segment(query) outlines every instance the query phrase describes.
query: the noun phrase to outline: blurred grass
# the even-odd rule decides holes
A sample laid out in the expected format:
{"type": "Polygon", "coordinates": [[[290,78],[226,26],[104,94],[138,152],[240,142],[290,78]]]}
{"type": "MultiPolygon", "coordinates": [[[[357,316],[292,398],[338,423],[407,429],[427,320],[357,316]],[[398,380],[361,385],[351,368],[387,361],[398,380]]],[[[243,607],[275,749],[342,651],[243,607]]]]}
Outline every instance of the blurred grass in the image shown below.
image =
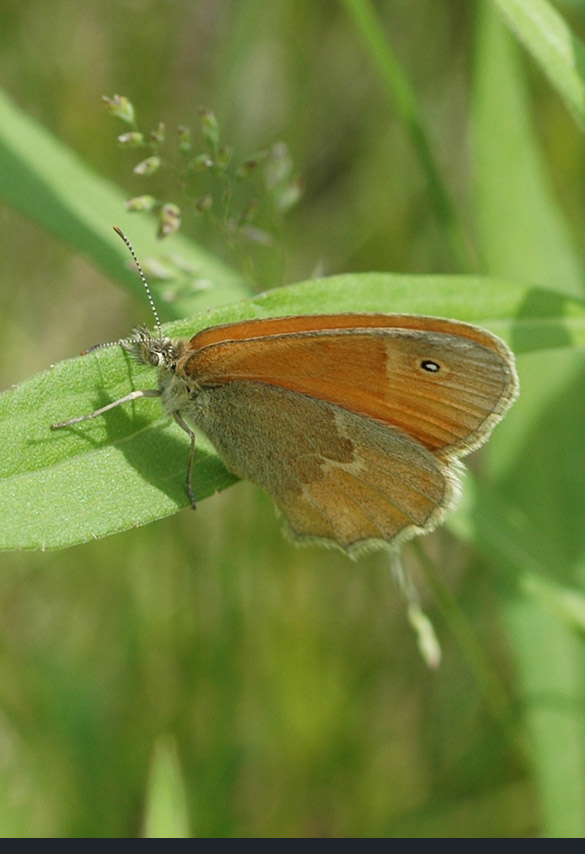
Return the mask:
{"type": "MultiPolygon", "coordinates": [[[[0,580],[0,834],[4,836],[135,836],[164,826],[164,799],[175,793],[174,831],[203,836],[580,836],[584,834],[583,639],[578,614],[584,585],[583,357],[568,344],[566,351],[539,350],[520,359],[522,396],[473,467],[489,489],[468,490],[461,541],[444,529],[422,543],[478,643],[519,739],[491,711],[466,653],[421,579],[421,596],[443,646],[443,664],[435,674],[426,670],[382,554],[351,563],[336,553],[294,548],[283,540],[269,498],[243,483],[187,512],[147,527],[62,552],[2,554],[0,580]]],[[[456,273],[452,241],[436,213],[424,170],[351,8],[366,20],[369,4],[222,2],[8,2],[0,10],[0,69],[9,98],[91,167],[132,195],[142,190],[130,170],[132,159],[114,146],[117,129],[101,108],[100,95],[121,92],[133,99],[145,125],[188,123],[201,105],[215,109],[226,137],[243,155],[283,137],[306,178],[307,196],[287,227],[286,249],[256,260],[261,282],[278,286],[322,272],[369,271],[456,273]]],[[[555,89],[505,33],[495,11],[506,3],[407,1],[374,6],[382,32],[413,97],[440,180],[484,273],[581,296],[583,252],[572,236],[583,233],[583,139],[555,89]]],[[[114,340],[147,315],[147,307],[118,292],[99,270],[91,240],[109,241],[110,213],[98,205],[92,239],[78,238],[80,225],[50,237],[51,209],[31,223],[9,206],[0,209],[4,286],[0,292],[0,388],[8,386],[100,340],[114,340]]],[[[578,37],[585,32],[583,6],[558,2],[578,37]]],[[[237,256],[225,250],[220,263],[237,270],[237,256]]],[[[73,180],[66,171],[52,182],[73,180]]]]}

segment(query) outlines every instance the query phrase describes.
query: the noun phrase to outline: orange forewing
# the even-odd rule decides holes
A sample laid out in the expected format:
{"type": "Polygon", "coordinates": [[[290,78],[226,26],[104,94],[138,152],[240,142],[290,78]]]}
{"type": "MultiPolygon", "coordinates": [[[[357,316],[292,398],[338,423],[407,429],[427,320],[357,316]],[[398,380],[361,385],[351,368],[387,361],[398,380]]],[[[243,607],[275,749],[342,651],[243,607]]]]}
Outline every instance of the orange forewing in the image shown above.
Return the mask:
{"type": "Polygon", "coordinates": [[[514,377],[507,348],[499,339],[476,327],[450,320],[409,315],[344,314],[300,316],[248,321],[205,330],[189,340],[178,368],[204,386],[220,385],[236,380],[257,381],[314,397],[396,427],[432,451],[456,452],[458,448],[469,450],[481,443],[515,392],[514,377]],[[429,362],[440,369],[432,372],[424,368],[429,362]]]}

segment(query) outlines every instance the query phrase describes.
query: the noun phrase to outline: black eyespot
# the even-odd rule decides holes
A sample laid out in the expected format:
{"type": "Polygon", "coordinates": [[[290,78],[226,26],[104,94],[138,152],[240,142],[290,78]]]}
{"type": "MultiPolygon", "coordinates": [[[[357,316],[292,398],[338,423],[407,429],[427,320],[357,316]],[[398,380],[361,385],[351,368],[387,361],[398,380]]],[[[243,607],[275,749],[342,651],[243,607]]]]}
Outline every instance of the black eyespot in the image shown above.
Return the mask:
{"type": "Polygon", "coordinates": [[[441,366],[436,362],[432,360],[427,359],[421,361],[420,366],[424,371],[431,373],[437,373],[441,370],[441,366]]]}

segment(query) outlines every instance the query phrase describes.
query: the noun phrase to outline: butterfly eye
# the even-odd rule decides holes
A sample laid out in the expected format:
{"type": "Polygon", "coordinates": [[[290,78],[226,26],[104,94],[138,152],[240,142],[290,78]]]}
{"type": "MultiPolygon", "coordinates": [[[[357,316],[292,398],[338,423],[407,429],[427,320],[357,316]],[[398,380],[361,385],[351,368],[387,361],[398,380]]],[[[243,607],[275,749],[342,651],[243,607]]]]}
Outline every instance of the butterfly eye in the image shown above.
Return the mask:
{"type": "Polygon", "coordinates": [[[441,368],[440,364],[432,360],[426,359],[420,362],[420,366],[423,371],[430,373],[436,373],[440,372],[441,368]]]}

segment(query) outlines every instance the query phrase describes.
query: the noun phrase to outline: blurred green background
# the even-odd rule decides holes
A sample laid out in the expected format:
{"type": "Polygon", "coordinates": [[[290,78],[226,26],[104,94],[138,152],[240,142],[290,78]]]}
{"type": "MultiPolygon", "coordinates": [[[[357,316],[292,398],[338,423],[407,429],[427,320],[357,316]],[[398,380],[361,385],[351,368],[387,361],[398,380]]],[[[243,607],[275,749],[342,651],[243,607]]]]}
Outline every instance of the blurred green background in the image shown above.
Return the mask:
{"type": "MultiPolygon", "coordinates": [[[[470,463],[500,497],[495,511],[480,500],[466,518],[491,519],[491,538],[463,543],[454,524],[421,543],[440,580],[430,589],[415,548],[404,553],[444,652],[439,670],[426,668],[384,553],[350,561],[337,552],[296,548],[284,540],[269,497],[243,482],[188,511],[132,532],[58,552],[3,553],[0,564],[0,835],[90,837],[153,834],[168,774],[172,805],[181,815],[168,831],[203,836],[582,836],[585,832],[583,589],[585,582],[585,415],[582,353],[543,350],[519,359],[523,395],[486,450],[470,463]]],[[[133,155],[118,149],[114,136],[124,130],[104,111],[100,96],[119,92],[133,100],[142,126],[192,124],[200,107],[214,109],[225,137],[241,159],[277,139],[285,139],[305,183],[305,196],[284,226],[282,250],[255,254],[259,284],[273,287],[328,273],[375,270],[411,273],[482,273],[500,275],[581,297],[585,209],[583,136],[554,87],[508,34],[496,9],[509,4],[455,0],[397,0],[375,3],[293,0],[99,0],[4,0],[0,7],[0,76],[6,94],[95,171],[131,196],[144,191],[144,180],[132,175],[133,155]],[[429,187],[412,134],[389,92],[359,22],[369,8],[411,86],[442,185],[439,192],[429,187]],[[446,215],[441,192],[452,201],[446,215]]],[[[11,201],[1,206],[0,388],[5,388],[96,342],[116,339],[149,316],[147,304],[100,271],[74,231],[52,234],[11,201]]],[[[585,2],[557,2],[578,39],[585,36],[585,2]]],[[[208,247],[230,266],[240,260],[218,242],[208,247]]]]}

